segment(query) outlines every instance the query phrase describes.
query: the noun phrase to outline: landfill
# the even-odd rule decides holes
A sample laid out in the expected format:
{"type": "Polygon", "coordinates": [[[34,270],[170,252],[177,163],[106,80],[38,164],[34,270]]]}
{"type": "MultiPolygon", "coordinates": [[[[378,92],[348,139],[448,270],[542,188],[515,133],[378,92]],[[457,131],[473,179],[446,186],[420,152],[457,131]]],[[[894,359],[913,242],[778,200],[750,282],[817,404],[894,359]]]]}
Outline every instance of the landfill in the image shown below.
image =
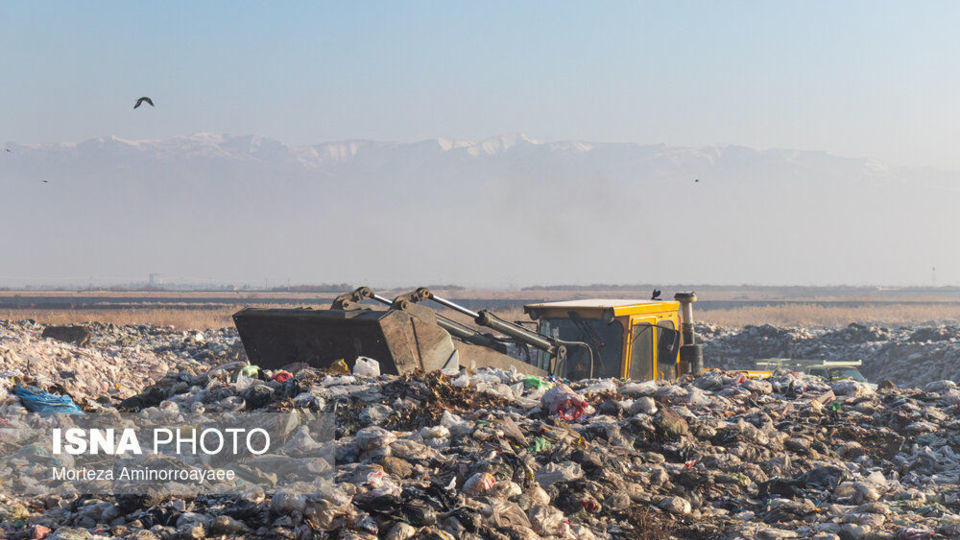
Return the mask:
{"type": "Polygon", "coordinates": [[[752,369],[754,361],[767,358],[817,359],[831,361],[863,361],[860,371],[872,382],[893,381],[898,385],[921,386],[940,380],[960,381],[960,327],[953,325],[927,325],[916,327],[896,327],[870,326],[854,323],[840,329],[828,328],[776,327],[768,324],[738,328],[724,328],[708,324],[697,324],[697,331],[705,343],[704,354],[713,365],[727,369],[752,369]]]}
{"type": "Polygon", "coordinates": [[[67,397],[86,413],[109,410],[148,415],[160,412],[321,410],[336,417],[336,464],[333,489],[304,494],[283,487],[247,495],[93,495],[66,491],[34,497],[13,496],[22,480],[13,466],[0,467],[0,537],[18,539],[338,538],[345,539],[730,538],[913,539],[960,538],[960,391],[950,376],[912,386],[891,366],[876,367],[901,349],[927,355],[912,362],[927,378],[959,368],[935,364],[950,360],[956,337],[951,329],[876,330],[868,328],[806,331],[760,327],[731,330],[703,327],[707,364],[734,369],[758,355],[880,353],[864,357],[863,371],[894,380],[875,385],[850,380],[830,381],[782,370],[763,380],[719,370],[676,382],[609,379],[562,381],[491,369],[398,376],[381,374],[373,359],[358,359],[350,371],[344,362],[324,371],[302,365],[272,372],[248,365],[232,329],[187,333],[163,327],[91,325],[90,343],[76,344],[42,336],[43,326],[29,321],[0,323],[0,425],[13,425],[33,415],[15,388],[67,397]]]}

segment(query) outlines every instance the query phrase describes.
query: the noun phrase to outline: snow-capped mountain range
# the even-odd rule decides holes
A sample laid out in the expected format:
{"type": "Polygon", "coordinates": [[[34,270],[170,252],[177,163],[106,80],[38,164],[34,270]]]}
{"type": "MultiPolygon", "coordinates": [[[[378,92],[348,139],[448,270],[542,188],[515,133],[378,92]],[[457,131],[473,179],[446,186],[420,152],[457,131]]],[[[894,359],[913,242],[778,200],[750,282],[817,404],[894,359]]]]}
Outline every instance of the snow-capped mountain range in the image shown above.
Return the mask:
{"type": "Polygon", "coordinates": [[[753,149],[740,146],[688,147],[575,141],[541,142],[516,133],[476,141],[442,138],[403,143],[351,140],[296,146],[266,137],[202,133],[147,141],[102,137],[71,144],[4,144],[0,150],[0,249],[0,281],[29,278],[42,282],[97,276],[135,277],[154,272],[228,280],[290,279],[301,282],[343,281],[380,283],[445,282],[498,285],[556,282],[865,283],[921,283],[935,265],[940,276],[960,275],[960,255],[949,249],[959,225],[960,174],[892,167],[875,160],[839,157],[822,152],[753,149]]]}

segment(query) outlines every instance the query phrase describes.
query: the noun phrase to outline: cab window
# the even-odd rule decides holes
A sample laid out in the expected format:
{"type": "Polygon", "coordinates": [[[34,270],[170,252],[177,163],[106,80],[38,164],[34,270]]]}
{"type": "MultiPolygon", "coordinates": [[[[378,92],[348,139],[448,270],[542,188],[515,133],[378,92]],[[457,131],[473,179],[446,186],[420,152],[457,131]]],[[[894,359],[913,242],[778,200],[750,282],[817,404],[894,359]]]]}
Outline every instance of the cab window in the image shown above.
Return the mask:
{"type": "Polygon", "coordinates": [[[657,323],[657,366],[660,378],[668,380],[673,380],[677,378],[676,368],[676,364],[679,347],[680,337],[675,328],[674,322],[670,320],[662,320],[657,323]]]}
{"type": "Polygon", "coordinates": [[[634,324],[632,338],[632,346],[630,368],[630,379],[648,380],[653,378],[653,326],[648,323],[634,324]]]}
{"type": "MultiPolygon", "coordinates": [[[[541,320],[540,331],[545,335],[563,340],[587,343],[594,352],[593,377],[619,377],[623,342],[623,327],[618,321],[608,322],[597,319],[578,317],[573,312],[569,318],[547,318],[541,320]]],[[[565,377],[574,380],[590,377],[590,356],[583,347],[568,346],[566,366],[563,372],[565,377]]]]}

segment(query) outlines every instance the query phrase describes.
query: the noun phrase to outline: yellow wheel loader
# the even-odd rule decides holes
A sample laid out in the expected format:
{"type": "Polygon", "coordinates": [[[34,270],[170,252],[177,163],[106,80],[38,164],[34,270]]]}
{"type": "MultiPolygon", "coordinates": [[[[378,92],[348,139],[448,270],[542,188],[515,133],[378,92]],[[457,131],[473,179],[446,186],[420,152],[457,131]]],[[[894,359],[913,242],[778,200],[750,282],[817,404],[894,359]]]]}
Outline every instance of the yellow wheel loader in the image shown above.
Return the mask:
{"type": "Polygon", "coordinates": [[[523,307],[537,329],[501,319],[487,310],[474,311],[420,288],[391,300],[362,287],[337,297],[329,309],[273,309],[245,308],[232,316],[250,362],[268,369],[278,369],[301,363],[323,369],[342,359],[352,368],[356,358],[363,356],[378,360],[382,373],[394,374],[473,367],[515,368],[526,374],[575,380],[596,377],[617,377],[643,380],[676,378],[703,372],[702,349],[695,341],[692,306],[697,297],[692,293],[676,293],[674,301],[651,300],[647,301],[598,299],[530,304],[523,307]],[[484,333],[433,310],[422,303],[428,300],[468,317],[476,324],[497,333],[484,333]],[[373,309],[362,302],[372,300],[387,306],[383,309],[373,309]]]}

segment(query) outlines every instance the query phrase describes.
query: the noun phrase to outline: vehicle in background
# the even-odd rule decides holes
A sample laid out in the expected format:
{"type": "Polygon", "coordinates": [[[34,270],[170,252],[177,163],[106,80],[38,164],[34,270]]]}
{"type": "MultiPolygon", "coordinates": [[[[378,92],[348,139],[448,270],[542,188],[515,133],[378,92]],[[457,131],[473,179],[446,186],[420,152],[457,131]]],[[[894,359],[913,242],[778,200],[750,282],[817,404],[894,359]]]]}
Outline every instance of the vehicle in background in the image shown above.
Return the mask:
{"type": "Polygon", "coordinates": [[[783,369],[800,372],[819,377],[829,382],[833,382],[841,380],[851,380],[871,384],[858,369],[862,364],[862,360],[852,361],[827,361],[819,359],[768,358],[754,362],[757,368],[772,370],[783,369]]]}

